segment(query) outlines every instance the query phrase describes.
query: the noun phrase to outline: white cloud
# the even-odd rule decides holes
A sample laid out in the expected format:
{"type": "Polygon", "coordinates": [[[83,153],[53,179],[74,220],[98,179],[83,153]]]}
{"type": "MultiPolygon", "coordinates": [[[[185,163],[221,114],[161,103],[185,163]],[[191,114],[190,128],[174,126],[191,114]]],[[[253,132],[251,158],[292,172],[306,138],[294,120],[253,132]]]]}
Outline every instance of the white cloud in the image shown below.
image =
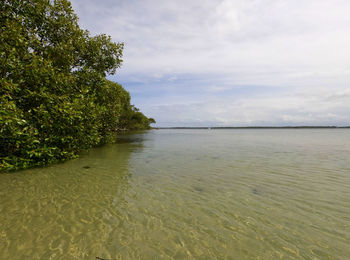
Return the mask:
{"type": "Polygon", "coordinates": [[[79,15],[82,26],[89,29],[94,33],[105,33],[111,35],[115,41],[124,41],[126,45],[124,54],[125,62],[115,79],[124,82],[147,82],[148,88],[141,90],[126,86],[133,93],[141,93],[136,99],[140,107],[159,121],[188,124],[195,121],[222,124],[256,124],[266,122],[266,124],[332,124],[350,124],[349,98],[340,93],[348,93],[350,79],[350,0],[193,0],[189,1],[151,0],[142,1],[82,0],[72,0],[73,7],[79,15]],[[274,86],[273,90],[283,89],[282,93],[272,93],[267,88],[265,95],[257,96],[254,87],[250,97],[239,97],[237,102],[235,89],[237,85],[244,86],[274,86]],[[201,85],[181,84],[184,76],[204,79],[193,82],[201,85]],[[149,90],[157,91],[161,96],[142,98],[142,93],[149,90]],[[217,100],[211,95],[231,90],[226,96],[217,100]],[[188,88],[194,88],[198,93],[188,93],[188,88]],[[178,81],[177,87],[170,87],[178,81]]]}
{"type": "Polygon", "coordinates": [[[247,97],[235,99],[231,97],[225,98],[208,98],[195,103],[166,104],[150,106],[149,109],[158,115],[158,120],[161,126],[169,124],[169,118],[172,118],[174,125],[186,125],[197,120],[197,124],[201,122],[205,125],[209,122],[210,124],[223,126],[232,125],[236,126],[267,125],[342,125],[349,119],[350,108],[350,92],[333,94],[332,92],[326,93],[322,92],[317,95],[310,95],[307,93],[297,93],[281,95],[257,96],[251,98],[247,97]]]}

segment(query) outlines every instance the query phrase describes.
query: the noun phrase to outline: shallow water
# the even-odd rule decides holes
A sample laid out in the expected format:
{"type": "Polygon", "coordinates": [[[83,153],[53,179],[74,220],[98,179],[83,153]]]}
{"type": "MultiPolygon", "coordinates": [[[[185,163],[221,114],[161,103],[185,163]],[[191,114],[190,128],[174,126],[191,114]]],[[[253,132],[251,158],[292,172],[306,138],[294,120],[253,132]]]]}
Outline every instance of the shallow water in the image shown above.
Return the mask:
{"type": "Polygon", "coordinates": [[[94,149],[78,159],[44,168],[34,169],[8,174],[0,174],[0,259],[94,259],[98,257],[108,259],[349,259],[350,253],[350,129],[236,129],[232,130],[154,130],[142,133],[121,136],[119,143],[94,149]]]}

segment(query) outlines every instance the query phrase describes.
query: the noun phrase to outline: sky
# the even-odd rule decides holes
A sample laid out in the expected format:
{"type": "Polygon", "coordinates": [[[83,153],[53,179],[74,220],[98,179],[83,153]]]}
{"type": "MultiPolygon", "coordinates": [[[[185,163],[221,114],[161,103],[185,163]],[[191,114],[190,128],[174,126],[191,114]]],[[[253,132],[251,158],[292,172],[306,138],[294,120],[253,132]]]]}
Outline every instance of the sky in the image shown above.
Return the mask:
{"type": "Polygon", "coordinates": [[[103,33],[111,36],[114,42],[124,42],[123,65],[110,79],[123,85],[126,90],[130,92],[133,102],[146,116],[155,118],[159,127],[186,126],[241,126],[350,125],[350,0],[344,0],[165,0],[71,0],[73,8],[79,17],[79,24],[83,29],[87,29],[94,35],[103,33]]]}

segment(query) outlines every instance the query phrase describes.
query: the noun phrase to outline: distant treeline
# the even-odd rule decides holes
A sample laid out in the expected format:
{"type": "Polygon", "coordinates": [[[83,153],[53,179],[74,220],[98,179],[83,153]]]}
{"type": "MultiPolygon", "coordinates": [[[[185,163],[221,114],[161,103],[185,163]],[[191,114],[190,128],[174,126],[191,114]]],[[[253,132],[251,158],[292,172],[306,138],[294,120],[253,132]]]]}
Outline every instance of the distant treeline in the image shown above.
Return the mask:
{"type": "Polygon", "coordinates": [[[78,19],[68,0],[0,0],[0,75],[0,170],[7,170],[25,168],[73,158],[83,149],[110,142],[114,137],[117,130],[149,129],[154,120],[143,115],[137,108],[130,104],[130,95],[122,86],[104,78],[110,74],[114,74],[122,62],[123,43],[114,43],[109,36],[103,35],[91,36],[88,31],[82,30],[78,24],[78,19]]]}
{"type": "Polygon", "coordinates": [[[249,126],[245,127],[160,127],[156,129],[311,129],[330,128],[350,128],[350,126],[249,126]]]}

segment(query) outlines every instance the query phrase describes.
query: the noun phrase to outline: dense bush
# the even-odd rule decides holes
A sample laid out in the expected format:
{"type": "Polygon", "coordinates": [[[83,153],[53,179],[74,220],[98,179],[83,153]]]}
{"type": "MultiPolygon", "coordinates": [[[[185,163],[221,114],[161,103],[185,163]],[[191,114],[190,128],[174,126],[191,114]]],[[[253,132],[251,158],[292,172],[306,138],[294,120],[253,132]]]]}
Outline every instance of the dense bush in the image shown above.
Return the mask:
{"type": "Polygon", "coordinates": [[[79,151],[108,141],[111,134],[119,129],[147,129],[153,120],[146,117],[130,104],[130,95],[118,84],[105,79],[106,75],[113,74],[122,62],[123,43],[113,43],[108,35],[90,36],[89,32],[79,28],[77,19],[68,0],[0,0],[0,75],[0,169],[16,169],[45,164],[76,157],[79,151]]]}

